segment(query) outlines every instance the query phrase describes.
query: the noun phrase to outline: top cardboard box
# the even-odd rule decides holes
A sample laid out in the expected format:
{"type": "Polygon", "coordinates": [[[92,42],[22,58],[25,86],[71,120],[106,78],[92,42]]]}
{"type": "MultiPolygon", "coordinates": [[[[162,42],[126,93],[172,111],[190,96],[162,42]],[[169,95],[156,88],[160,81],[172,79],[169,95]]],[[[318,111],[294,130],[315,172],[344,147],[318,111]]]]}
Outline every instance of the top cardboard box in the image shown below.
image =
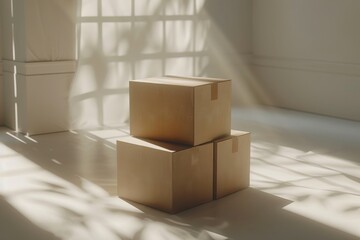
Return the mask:
{"type": "Polygon", "coordinates": [[[130,81],[130,134],[134,136],[195,146],[230,134],[231,122],[231,81],[226,79],[203,78],[172,76],[167,76],[163,77],[130,81]]]}

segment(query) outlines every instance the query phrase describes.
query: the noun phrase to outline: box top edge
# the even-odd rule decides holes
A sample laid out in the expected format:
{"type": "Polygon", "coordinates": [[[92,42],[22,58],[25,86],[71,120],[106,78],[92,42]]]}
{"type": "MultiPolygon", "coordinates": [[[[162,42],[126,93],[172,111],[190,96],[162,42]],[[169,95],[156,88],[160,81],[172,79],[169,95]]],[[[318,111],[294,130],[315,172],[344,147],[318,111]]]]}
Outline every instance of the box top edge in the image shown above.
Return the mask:
{"type": "Polygon", "coordinates": [[[173,75],[166,75],[163,77],[170,78],[175,78],[191,80],[196,80],[203,81],[216,82],[231,81],[231,79],[223,78],[204,77],[187,76],[173,75]]]}
{"type": "Polygon", "coordinates": [[[213,83],[217,83],[231,81],[230,79],[223,79],[203,78],[182,77],[176,76],[165,76],[163,77],[155,77],[142,79],[130,80],[131,83],[147,83],[163,85],[172,85],[188,87],[195,87],[213,84],[213,83]]]}
{"type": "Polygon", "coordinates": [[[214,140],[214,143],[217,143],[231,139],[234,137],[238,137],[246,135],[250,135],[251,133],[246,131],[232,130],[231,131],[230,135],[223,137],[219,139],[214,140]]]}

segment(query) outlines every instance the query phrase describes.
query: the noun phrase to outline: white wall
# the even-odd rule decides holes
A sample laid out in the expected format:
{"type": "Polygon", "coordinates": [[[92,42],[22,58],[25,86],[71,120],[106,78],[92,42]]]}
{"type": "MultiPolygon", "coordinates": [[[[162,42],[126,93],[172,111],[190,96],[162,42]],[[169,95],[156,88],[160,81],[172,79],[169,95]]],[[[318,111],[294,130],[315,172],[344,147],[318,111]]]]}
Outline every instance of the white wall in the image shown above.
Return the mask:
{"type": "MultiPolygon", "coordinates": [[[[82,128],[118,125],[128,120],[128,80],[133,79],[170,74],[222,77],[233,79],[233,102],[237,105],[258,103],[259,99],[276,106],[352,119],[360,121],[360,101],[358,91],[360,87],[360,29],[357,25],[360,21],[360,2],[355,0],[143,0],[127,1],[107,0],[81,0],[79,5],[78,22],[78,65],[76,75],[70,87],[71,128],[82,128]],[[247,64],[250,59],[253,64],[255,75],[249,69],[247,64]]],[[[49,40],[37,45],[37,37],[44,33],[29,34],[20,23],[31,17],[37,25],[41,20],[36,12],[47,4],[56,4],[56,1],[36,0],[37,4],[28,3],[34,16],[25,15],[23,7],[25,0],[13,1],[19,18],[15,20],[15,38],[16,52],[11,48],[3,48],[3,58],[9,60],[18,59],[33,61],[72,59],[74,51],[58,51],[67,40],[57,42],[64,34],[59,28],[47,29],[49,40]],[[26,46],[23,41],[28,34],[26,46]],[[31,48],[35,49],[36,55],[32,53],[31,48]]],[[[12,46],[11,28],[4,28],[1,36],[4,46],[12,46]]],[[[12,1],[2,1],[4,8],[12,1]]],[[[9,15],[11,11],[2,11],[2,15],[9,15]]],[[[29,27],[30,31],[40,31],[40,29],[29,27]]],[[[0,109],[0,124],[3,117],[0,109]]],[[[48,37],[42,35],[42,41],[48,37]]],[[[11,19],[6,16],[2,19],[11,19]]]]}
{"type": "MultiPolygon", "coordinates": [[[[79,38],[78,51],[79,59],[77,72],[71,87],[70,98],[72,128],[89,128],[99,126],[116,126],[128,120],[128,81],[134,79],[172,74],[233,78],[236,83],[234,89],[246,90],[246,78],[240,68],[246,69],[242,59],[251,52],[251,0],[229,0],[225,1],[211,0],[141,0],[129,1],[107,0],[82,0],[79,9],[79,38]]],[[[240,102],[244,95],[248,101],[252,101],[250,94],[240,94],[233,102],[240,102]]]]}
{"type": "MultiPolygon", "coordinates": [[[[222,77],[233,79],[233,103],[237,105],[258,103],[259,99],[276,106],[352,119],[360,121],[360,98],[357,90],[360,89],[360,29],[357,24],[360,20],[360,2],[352,0],[229,0],[225,1],[211,0],[143,0],[127,1],[107,0],[81,0],[79,5],[78,64],[76,75],[70,86],[71,128],[82,128],[118,125],[128,120],[128,80],[133,79],[170,74],[222,77]],[[249,69],[247,64],[250,58],[255,75],[249,69]]],[[[66,13],[66,11],[46,12],[42,8],[47,6],[50,10],[57,1],[35,0],[27,3],[33,15],[25,14],[24,0],[14,1],[15,16],[21,17],[14,20],[15,31],[15,51],[11,48],[3,48],[3,58],[7,60],[34,61],[73,59],[74,50],[69,46],[68,51],[55,51],[63,48],[69,38],[57,41],[66,35],[55,27],[42,32],[40,28],[31,27],[31,24],[39,25],[38,11],[49,15],[66,13]],[[31,19],[27,29],[37,34],[29,34],[22,23],[27,18],[31,19]],[[38,40],[49,39],[40,44],[38,40]],[[44,32],[52,34],[44,36],[44,32]]],[[[3,45],[12,46],[11,24],[6,24],[7,28],[3,29],[2,36],[3,45]]],[[[4,8],[12,1],[2,1],[4,8]]],[[[9,15],[11,11],[2,11],[3,15],[9,15]]],[[[0,110],[0,125],[4,116],[0,110]]],[[[60,16],[53,19],[68,19],[60,16]]],[[[52,26],[59,25],[55,21],[52,26]]],[[[7,16],[2,19],[12,19],[7,16]]]]}
{"type": "MultiPolygon", "coordinates": [[[[251,0],[229,0],[221,2],[217,0],[141,0],[129,1],[107,0],[80,0],[78,10],[78,43],[77,47],[78,63],[76,75],[70,86],[70,124],[72,129],[119,125],[128,120],[128,80],[133,79],[173,74],[230,78],[234,80],[233,91],[244,93],[235,95],[234,103],[251,103],[256,100],[247,90],[253,88],[250,74],[246,64],[251,51],[251,0]]],[[[78,1],[20,0],[16,1],[2,1],[2,11],[5,22],[2,36],[4,48],[3,56],[7,66],[7,93],[6,103],[8,111],[6,115],[8,126],[15,128],[14,101],[11,90],[13,65],[24,69],[24,74],[46,70],[47,61],[70,60],[74,58],[71,36],[71,28],[60,26],[69,25],[73,21],[72,14],[66,10],[68,5],[78,1]],[[62,22],[55,21],[62,18],[62,22]],[[56,8],[60,11],[51,11],[56,8]]],[[[64,71],[69,68],[55,63],[54,68],[64,71]]],[[[28,115],[19,113],[17,117],[28,115]]],[[[38,91],[45,91],[44,86],[38,91]]],[[[19,106],[20,110],[29,111],[19,106]]]]}
{"type": "Polygon", "coordinates": [[[360,18],[360,1],[352,0],[253,0],[253,47],[255,71],[260,82],[272,99],[273,103],[277,106],[356,120],[360,120],[360,30],[359,26],[360,18]]]}

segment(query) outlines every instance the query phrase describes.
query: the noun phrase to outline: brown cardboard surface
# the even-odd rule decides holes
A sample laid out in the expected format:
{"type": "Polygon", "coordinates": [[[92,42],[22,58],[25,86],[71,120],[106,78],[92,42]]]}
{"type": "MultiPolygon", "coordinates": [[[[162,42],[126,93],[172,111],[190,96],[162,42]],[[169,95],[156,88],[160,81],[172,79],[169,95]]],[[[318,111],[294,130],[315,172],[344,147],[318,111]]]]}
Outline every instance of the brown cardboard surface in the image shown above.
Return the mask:
{"type": "Polygon", "coordinates": [[[222,79],[192,78],[186,78],[175,76],[152,78],[147,79],[130,81],[130,133],[134,136],[195,146],[218,138],[230,134],[231,116],[231,81],[222,79]]]}
{"type": "Polygon", "coordinates": [[[194,95],[195,106],[194,109],[195,114],[194,125],[194,139],[193,143],[194,145],[213,140],[230,134],[231,124],[231,86],[230,82],[214,83],[217,84],[217,98],[213,100],[211,95],[212,91],[212,85],[207,85],[195,88],[194,95]]]}
{"type": "Polygon", "coordinates": [[[217,199],[245,188],[249,186],[250,178],[250,133],[241,131],[231,131],[231,135],[222,139],[214,141],[214,199],[217,199]]]}
{"type": "Polygon", "coordinates": [[[171,213],[174,213],[212,200],[213,196],[213,160],[212,156],[213,150],[213,144],[210,143],[194,147],[189,147],[155,141],[136,138],[130,136],[120,139],[117,143],[117,171],[118,195],[123,198],[171,213]]]}
{"type": "Polygon", "coordinates": [[[192,207],[192,206],[207,202],[212,200],[213,192],[213,164],[210,162],[213,158],[213,145],[210,143],[185,150],[174,155],[173,164],[173,180],[174,208],[175,212],[192,207]]]}

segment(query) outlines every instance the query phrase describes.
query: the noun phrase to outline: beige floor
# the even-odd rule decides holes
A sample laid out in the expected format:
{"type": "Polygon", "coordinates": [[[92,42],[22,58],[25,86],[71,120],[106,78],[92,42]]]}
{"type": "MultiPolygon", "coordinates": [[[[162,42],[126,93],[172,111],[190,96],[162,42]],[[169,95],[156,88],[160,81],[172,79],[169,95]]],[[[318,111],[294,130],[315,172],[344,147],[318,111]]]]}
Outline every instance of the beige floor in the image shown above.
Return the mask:
{"type": "Polygon", "coordinates": [[[0,239],[135,239],[236,239],[337,240],[360,239],[360,123],[278,109],[234,109],[233,114],[233,128],[252,131],[251,188],[175,215],[170,215],[136,204],[124,201],[116,197],[116,173],[115,144],[116,139],[127,134],[127,128],[78,131],[26,137],[4,128],[0,128],[0,239]]]}

